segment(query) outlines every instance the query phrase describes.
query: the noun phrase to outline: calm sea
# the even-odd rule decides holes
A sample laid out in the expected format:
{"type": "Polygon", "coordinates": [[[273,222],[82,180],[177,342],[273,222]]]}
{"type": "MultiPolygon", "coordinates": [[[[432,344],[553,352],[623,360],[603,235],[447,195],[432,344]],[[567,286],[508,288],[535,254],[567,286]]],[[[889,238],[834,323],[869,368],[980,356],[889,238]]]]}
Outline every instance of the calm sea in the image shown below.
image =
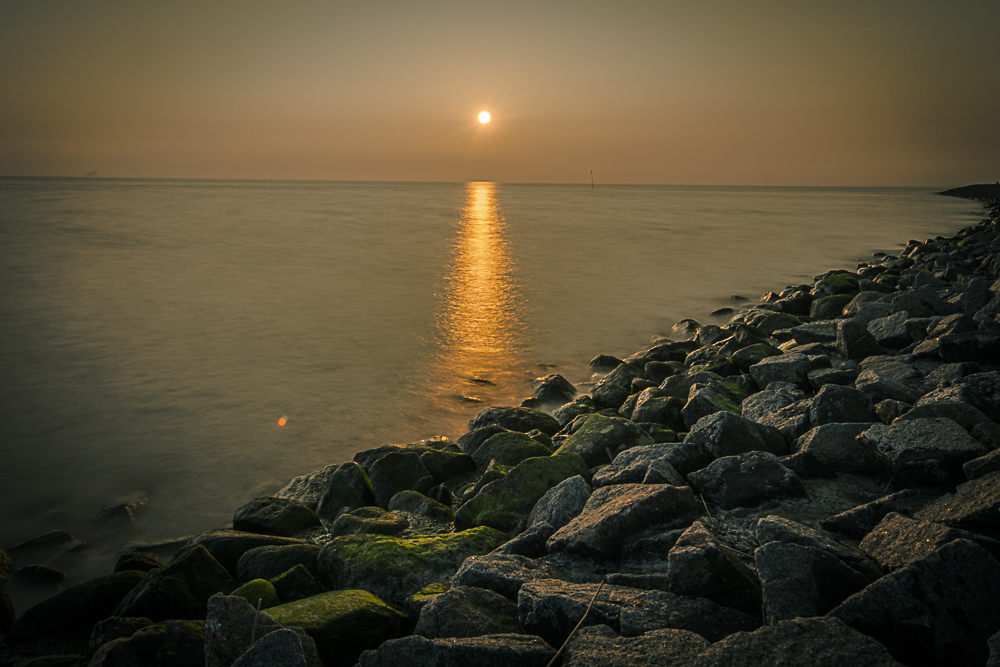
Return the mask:
{"type": "Polygon", "coordinates": [[[68,529],[91,546],[67,565],[72,581],[107,572],[121,544],[194,533],[228,524],[236,507],[251,497],[275,491],[295,475],[348,459],[360,449],[437,435],[460,436],[469,417],[486,404],[514,404],[529,395],[531,378],[558,371],[577,384],[592,381],[586,362],[597,353],[628,355],[688,316],[705,321],[735,293],[752,298],[834,268],[850,268],[876,251],[895,252],[909,239],[951,233],[982,218],[978,204],[934,195],[931,189],[844,189],[548,185],[1,178],[0,200],[0,548],[56,528],[68,529]],[[125,501],[142,502],[132,527],[114,527],[93,519],[101,509],[125,501]]]}

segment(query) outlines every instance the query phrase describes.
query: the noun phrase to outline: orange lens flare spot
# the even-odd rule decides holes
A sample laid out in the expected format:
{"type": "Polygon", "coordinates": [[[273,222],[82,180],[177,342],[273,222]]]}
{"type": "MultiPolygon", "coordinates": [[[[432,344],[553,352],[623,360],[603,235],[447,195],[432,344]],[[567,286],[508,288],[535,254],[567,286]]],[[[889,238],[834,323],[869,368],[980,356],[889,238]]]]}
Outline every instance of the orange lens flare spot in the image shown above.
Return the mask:
{"type": "Polygon", "coordinates": [[[287,421],[286,417],[283,416],[278,419],[278,426],[282,426],[286,425],[287,421]]]}

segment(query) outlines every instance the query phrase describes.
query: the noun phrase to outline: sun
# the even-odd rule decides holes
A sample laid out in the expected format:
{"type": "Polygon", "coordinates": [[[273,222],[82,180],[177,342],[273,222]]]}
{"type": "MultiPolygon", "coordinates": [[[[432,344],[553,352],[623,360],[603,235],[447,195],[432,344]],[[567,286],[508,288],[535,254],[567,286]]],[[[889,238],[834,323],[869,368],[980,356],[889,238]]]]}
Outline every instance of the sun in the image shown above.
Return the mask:
{"type": "Polygon", "coordinates": [[[488,111],[483,111],[478,114],[478,119],[480,123],[485,124],[489,123],[491,120],[491,115],[488,111]]]}

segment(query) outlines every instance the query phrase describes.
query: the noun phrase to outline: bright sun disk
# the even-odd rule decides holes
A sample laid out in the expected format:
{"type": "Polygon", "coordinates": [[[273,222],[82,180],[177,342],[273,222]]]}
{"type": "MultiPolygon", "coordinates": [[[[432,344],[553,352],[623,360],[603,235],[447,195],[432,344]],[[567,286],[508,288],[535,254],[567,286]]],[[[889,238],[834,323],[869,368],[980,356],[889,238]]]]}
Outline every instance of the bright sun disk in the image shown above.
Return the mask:
{"type": "Polygon", "coordinates": [[[491,117],[490,113],[486,111],[479,112],[478,118],[479,122],[483,124],[489,123],[491,121],[491,117]]]}

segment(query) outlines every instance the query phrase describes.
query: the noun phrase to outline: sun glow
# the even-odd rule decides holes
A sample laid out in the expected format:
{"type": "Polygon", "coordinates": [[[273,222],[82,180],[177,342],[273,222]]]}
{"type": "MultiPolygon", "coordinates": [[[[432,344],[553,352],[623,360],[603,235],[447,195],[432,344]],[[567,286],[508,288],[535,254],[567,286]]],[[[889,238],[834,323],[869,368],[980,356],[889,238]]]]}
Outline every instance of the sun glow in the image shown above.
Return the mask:
{"type": "Polygon", "coordinates": [[[483,111],[478,114],[478,119],[480,123],[485,124],[489,123],[491,120],[491,115],[488,111],[483,111]]]}

